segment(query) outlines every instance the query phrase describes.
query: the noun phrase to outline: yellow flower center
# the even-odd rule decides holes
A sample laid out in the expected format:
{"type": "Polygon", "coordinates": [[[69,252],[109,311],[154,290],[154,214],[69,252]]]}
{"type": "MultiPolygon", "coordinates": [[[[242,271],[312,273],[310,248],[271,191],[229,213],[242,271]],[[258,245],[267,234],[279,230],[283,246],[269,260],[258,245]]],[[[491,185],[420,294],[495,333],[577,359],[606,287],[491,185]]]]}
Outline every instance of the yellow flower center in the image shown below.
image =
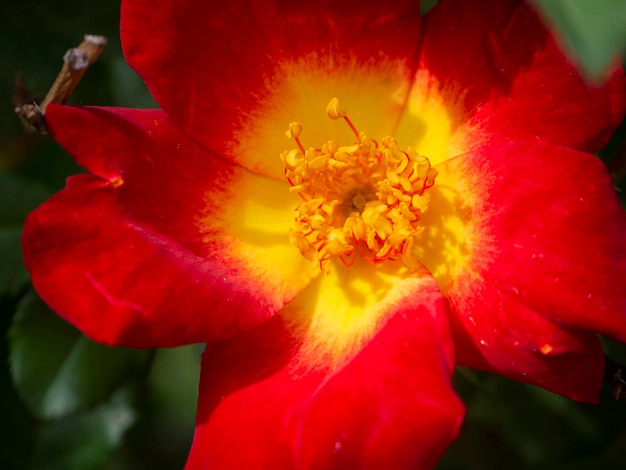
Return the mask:
{"type": "Polygon", "coordinates": [[[351,266],[356,250],[367,260],[375,264],[388,260],[400,260],[408,269],[415,270],[419,264],[413,250],[415,239],[425,228],[418,222],[428,205],[427,189],[433,186],[437,171],[431,167],[429,160],[410,147],[404,151],[398,148],[398,142],[389,136],[382,139],[380,143],[359,132],[339,106],[337,98],[333,98],[326,109],[328,117],[334,120],[343,118],[358,140],[351,145],[341,146],[332,139],[318,148],[305,149],[299,139],[303,127],[297,122],[290,123],[286,136],[295,140],[298,148],[282,152],[281,157],[285,167],[284,172],[293,192],[297,192],[303,201],[295,208],[295,225],[289,235],[290,242],[297,247],[305,258],[310,260],[327,273],[330,268],[330,261],[336,256],[345,266],[351,266]]]}

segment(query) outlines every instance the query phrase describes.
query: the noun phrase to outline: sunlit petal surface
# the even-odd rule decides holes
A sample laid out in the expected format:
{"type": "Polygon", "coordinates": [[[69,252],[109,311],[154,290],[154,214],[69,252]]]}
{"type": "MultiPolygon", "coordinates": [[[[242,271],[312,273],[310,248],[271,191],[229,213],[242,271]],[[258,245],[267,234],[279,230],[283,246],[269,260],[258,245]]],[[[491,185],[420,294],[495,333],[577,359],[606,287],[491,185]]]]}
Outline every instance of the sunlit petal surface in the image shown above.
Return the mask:
{"type": "Polygon", "coordinates": [[[430,468],[457,432],[463,411],[447,380],[451,371],[452,358],[443,305],[436,285],[427,275],[406,277],[394,265],[378,272],[365,265],[358,271],[338,267],[331,276],[319,278],[282,312],[262,326],[232,340],[209,347],[203,357],[203,373],[200,387],[201,401],[195,438],[187,468],[309,468],[430,468]]]}

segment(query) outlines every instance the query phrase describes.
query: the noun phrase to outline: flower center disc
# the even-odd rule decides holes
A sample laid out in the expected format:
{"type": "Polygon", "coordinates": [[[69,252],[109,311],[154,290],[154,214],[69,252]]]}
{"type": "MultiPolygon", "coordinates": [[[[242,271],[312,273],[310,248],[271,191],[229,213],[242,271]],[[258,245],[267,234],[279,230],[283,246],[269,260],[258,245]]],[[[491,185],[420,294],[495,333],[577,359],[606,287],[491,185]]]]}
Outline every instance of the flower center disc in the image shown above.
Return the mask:
{"type": "Polygon", "coordinates": [[[299,139],[303,127],[297,122],[291,123],[286,135],[295,140],[298,148],[283,152],[281,156],[291,191],[298,193],[302,200],[295,210],[295,225],[289,234],[290,242],[300,250],[301,254],[328,273],[331,260],[336,255],[344,265],[351,266],[356,249],[368,261],[377,264],[387,260],[400,260],[409,270],[417,269],[418,262],[413,251],[414,237],[425,230],[419,221],[428,204],[427,189],[433,186],[437,171],[431,167],[429,160],[410,147],[405,151],[398,148],[397,141],[391,137],[384,137],[380,144],[356,129],[344,111],[340,110],[337,98],[333,98],[326,109],[328,117],[332,119],[343,118],[355,135],[357,142],[348,146],[340,146],[332,139],[319,148],[305,149],[299,139]]]}

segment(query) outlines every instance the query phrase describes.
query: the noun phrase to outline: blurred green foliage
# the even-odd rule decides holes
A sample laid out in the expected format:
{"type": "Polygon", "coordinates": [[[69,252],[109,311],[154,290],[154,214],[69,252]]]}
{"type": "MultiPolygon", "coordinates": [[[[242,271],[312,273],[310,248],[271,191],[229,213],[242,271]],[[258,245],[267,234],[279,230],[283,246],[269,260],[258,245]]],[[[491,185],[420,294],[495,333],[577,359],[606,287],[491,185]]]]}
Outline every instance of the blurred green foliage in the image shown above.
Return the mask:
{"type": "Polygon", "coordinates": [[[448,450],[438,467],[439,470],[490,469],[527,470],[623,470],[626,445],[626,403],[613,401],[612,390],[606,387],[602,390],[600,405],[581,404],[530,385],[522,384],[490,374],[478,372],[459,367],[454,383],[467,407],[467,413],[461,436],[448,450]]]}
{"type": "Polygon", "coordinates": [[[108,399],[118,386],[129,378],[142,373],[151,357],[148,351],[122,348],[110,348],[91,341],[51,311],[34,292],[30,290],[20,302],[9,333],[11,349],[9,358],[14,385],[29,410],[35,417],[46,420],[57,420],[92,408],[108,399]]]}
{"type": "MultiPolygon", "coordinates": [[[[16,94],[23,100],[42,98],[58,72],[64,52],[79,43],[84,33],[103,34],[111,40],[103,55],[89,71],[71,99],[72,103],[145,107],[156,106],[142,82],[123,60],[119,40],[119,0],[86,3],[75,0],[38,0],[31,2],[8,0],[0,3],[0,230],[0,328],[6,341],[0,342],[0,350],[5,357],[0,370],[0,469],[165,469],[182,468],[192,438],[199,371],[199,350],[197,346],[152,352],[109,348],[93,343],[49,311],[32,291],[22,262],[19,239],[26,214],[63,185],[66,175],[82,171],[49,137],[25,134],[12,110],[16,94]],[[16,78],[22,73],[23,87],[16,86],[16,78]]],[[[611,390],[604,390],[600,406],[581,405],[541,390],[487,374],[461,369],[455,383],[469,410],[462,437],[448,450],[438,468],[442,470],[465,469],[617,469],[626,466],[626,403],[611,401],[611,390]]],[[[622,0],[533,0],[580,63],[593,76],[599,76],[607,63],[626,46],[626,2],[622,0]]],[[[626,175],[625,126],[600,155],[618,171],[623,166],[626,175]]],[[[626,363],[625,346],[607,342],[607,350],[613,358],[626,363]]],[[[423,12],[435,5],[435,0],[422,1],[423,12]]]]}
{"type": "Polygon", "coordinates": [[[608,65],[620,55],[626,53],[626,3],[622,0],[531,0],[546,20],[558,32],[562,43],[571,56],[581,65],[585,73],[593,79],[600,80],[608,65]]]}
{"type": "Polygon", "coordinates": [[[0,296],[16,296],[29,281],[28,275],[23,266],[21,258],[20,241],[23,221],[29,211],[44,200],[48,196],[48,191],[35,181],[27,180],[13,174],[0,170],[0,199],[3,203],[3,208],[0,212],[0,261],[0,296]]]}

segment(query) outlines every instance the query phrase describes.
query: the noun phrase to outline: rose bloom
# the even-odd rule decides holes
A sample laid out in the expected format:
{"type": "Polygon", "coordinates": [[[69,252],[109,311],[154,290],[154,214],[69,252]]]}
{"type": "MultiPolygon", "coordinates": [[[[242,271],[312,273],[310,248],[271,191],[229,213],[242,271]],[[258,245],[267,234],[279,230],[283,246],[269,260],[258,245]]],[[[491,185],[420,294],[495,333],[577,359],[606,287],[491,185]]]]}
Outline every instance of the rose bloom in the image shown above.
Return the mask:
{"type": "Polygon", "coordinates": [[[187,468],[431,468],[458,432],[465,410],[450,384],[454,363],[493,372],[583,401],[597,402],[605,358],[597,333],[626,342],[626,297],[622,280],[626,278],[626,220],[604,165],[591,154],[603,146],[625,114],[626,82],[622,69],[613,70],[602,87],[587,85],[528,6],[517,0],[443,0],[422,20],[418,1],[211,1],[124,0],[120,31],[127,61],[142,77],[162,109],[139,109],[50,106],[45,117],[51,134],[88,172],[68,178],[67,187],[29,215],[23,237],[24,258],[37,291],[54,310],[94,340],[111,345],[162,347],[204,342],[197,422],[187,468]]]}

